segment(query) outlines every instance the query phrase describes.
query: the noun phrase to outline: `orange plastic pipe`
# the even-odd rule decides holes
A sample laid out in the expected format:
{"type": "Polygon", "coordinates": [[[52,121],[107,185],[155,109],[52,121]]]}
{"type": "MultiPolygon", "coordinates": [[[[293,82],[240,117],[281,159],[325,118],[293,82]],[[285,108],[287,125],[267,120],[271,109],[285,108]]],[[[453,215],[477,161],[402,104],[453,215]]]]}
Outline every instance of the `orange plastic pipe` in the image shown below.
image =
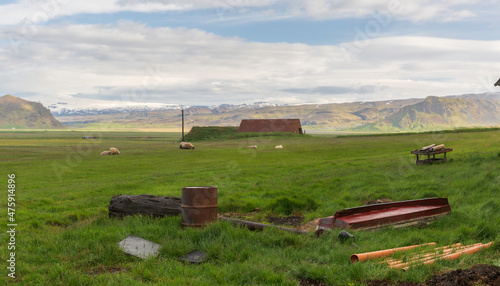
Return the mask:
{"type": "Polygon", "coordinates": [[[416,265],[417,264],[428,264],[425,262],[432,260],[436,260],[444,258],[446,256],[466,251],[472,248],[484,245],[485,244],[480,243],[472,245],[459,247],[460,248],[451,249],[447,249],[442,253],[441,254],[435,253],[429,253],[420,258],[417,257],[406,262],[397,263],[393,263],[393,264],[389,266],[392,268],[399,268],[406,267],[408,268],[410,264],[416,265]],[[449,253],[453,251],[457,251],[458,252],[451,253],[449,253]]]}
{"type": "MultiPolygon", "coordinates": [[[[388,265],[392,268],[402,268],[410,265],[425,264],[426,261],[432,260],[436,260],[448,255],[453,251],[451,250],[450,250],[440,254],[434,253],[430,253],[425,255],[421,257],[417,257],[409,260],[405,262],[401,261],[398,263],[394,263],[390,265],[388,265]]],[[[462,249],[461,251],[465,250],[466,249],[462,249]]]]}
{"type": "MultiPolygon", "coordinates": [[[[491,242],[486,244],[477,245],[475,246],[473,245],[470,247],[455,253],[444,255],[435,259],[429,260],[422,263],[425,265],[431,264],[433,263],[437,260],[441,259],[454,260],[459,258],[463,254],[471,254],[475,253],[484,248],[488,248],[495,242],[491,242]]],[[[402,268],[405,271],[409,269],[409,266],[407,266],[402,268]]]]}
{"type": "Polygon", "coordinates": [[[396,248],[383,250],[376,251],[351,255],[351,263],[354,263],[360,261],[365,261],[371,259],[375,259],[389,256],[393,254],[395,252],[404,251],[418,247],[432,245],[436,245],[435,241],[430,243],[422,244],[396,248]]]}
{"type": "MultiPolygon", "coordinates": [[[[460,249],[462,249],[461,243],[456,243],[456,244],[445,246],[434,248],[434,251],[439,252],[439,251],[443,251],[443,253],[448,253],[455,250],[460,249]]],[[[416,260],[422,258],[436,255],[439,253],[432,252],[434,253],[428,253],[413,255],[415,256],[410,257],[408,261],[416,260]]],[[[387,259],[379,263],[385,263],[389,264],[389,266],[397,264],[403,263],[401,259],[399,259],[387,258],[387,259]]]]}
{"type": "Polygon", "coordinates": [[[442,254],[434,253],[428,253],[423,255],[419,255],[412,257],[405,262],[401,260],[399,260],[389,263],[390,268],[400,268],[408,264],[413,263],[419,261],[419,262],[432,259],[437,257],[446,255],[451,253],[454,249],[445,249],[442,254]]]}

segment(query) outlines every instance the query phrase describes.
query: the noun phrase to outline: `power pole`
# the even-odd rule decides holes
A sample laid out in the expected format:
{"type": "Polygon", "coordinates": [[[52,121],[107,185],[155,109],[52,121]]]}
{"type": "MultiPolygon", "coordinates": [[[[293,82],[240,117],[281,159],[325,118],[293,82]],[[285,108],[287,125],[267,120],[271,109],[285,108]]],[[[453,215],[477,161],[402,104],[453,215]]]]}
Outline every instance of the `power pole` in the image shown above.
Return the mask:
{"type": "Polygon", "coordinates": [[[181,142],[184,142],[184,109],[182,109],[182,135],[181,142]]]}

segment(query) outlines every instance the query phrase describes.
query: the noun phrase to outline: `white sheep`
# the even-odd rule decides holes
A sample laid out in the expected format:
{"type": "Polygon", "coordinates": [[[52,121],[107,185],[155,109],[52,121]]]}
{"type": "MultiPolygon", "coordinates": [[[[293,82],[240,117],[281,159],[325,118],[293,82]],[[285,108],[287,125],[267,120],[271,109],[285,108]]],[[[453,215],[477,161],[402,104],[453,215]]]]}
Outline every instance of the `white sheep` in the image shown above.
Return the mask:
{"type": "Polygon", "coordinates": [[[111,155],[120,155],[120,152],[117,148],[111,147],[109,151],[111,155]]]}
{"type": "Polygon", "coordinates": [[[102,151],[100,155],[111,155],[111,152],[109,151],[103,151],[103,153],[102,151]]]}
{"type": "Polygon", "coordinates": [[[279,146],[275,146],[275,149],[283,149],[283,146],[281,145],[277,145],[279,146]]]}
{"type": "Polygon", "coordinates": [[[194,150],[195,148],[193,144],[189,142],[181,142],[180,145],[180,149],[192,149],[194,150]]]}
{"type": "Polygon", "coordinates": [[[257,149],[257,145],[252,145],[250,146],[246,147],[249,149],[257,149]]]}

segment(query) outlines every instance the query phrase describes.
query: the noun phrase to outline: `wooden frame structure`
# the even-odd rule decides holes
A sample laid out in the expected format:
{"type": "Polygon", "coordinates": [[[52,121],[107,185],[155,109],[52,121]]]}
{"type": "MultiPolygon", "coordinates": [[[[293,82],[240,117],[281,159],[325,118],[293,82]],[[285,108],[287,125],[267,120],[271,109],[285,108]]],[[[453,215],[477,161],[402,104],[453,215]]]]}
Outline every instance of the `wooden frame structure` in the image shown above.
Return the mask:
{"type": "Polygon", "coordinates": [[[447,161],[446,154],[448,152],[450,152],[454,150],[451,148],[444,148],[439,150],[428,152],[427,151],[415,150],[411,151],[411,155],[412,154],[416,155],[416,165],[430,164],[437,163],[442,163],[447,161]],[[443,154],[445,158],[436,158],[437,153],[438,154],[443,154]],[[421,156],[427,156],[427,159],[421,159],[420,155],[421,156]]]}

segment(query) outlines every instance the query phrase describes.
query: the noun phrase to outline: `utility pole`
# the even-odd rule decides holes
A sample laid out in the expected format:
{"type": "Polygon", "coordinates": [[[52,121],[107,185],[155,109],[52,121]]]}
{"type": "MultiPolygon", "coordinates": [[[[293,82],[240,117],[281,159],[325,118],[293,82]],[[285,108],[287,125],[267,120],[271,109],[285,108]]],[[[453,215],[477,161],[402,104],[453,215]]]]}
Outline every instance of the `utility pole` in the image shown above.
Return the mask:
{"type": "Polygon", "coordinates": [[[184,142],[184,109],[182,109],[182,135],[181,142],[184,142]]]}

